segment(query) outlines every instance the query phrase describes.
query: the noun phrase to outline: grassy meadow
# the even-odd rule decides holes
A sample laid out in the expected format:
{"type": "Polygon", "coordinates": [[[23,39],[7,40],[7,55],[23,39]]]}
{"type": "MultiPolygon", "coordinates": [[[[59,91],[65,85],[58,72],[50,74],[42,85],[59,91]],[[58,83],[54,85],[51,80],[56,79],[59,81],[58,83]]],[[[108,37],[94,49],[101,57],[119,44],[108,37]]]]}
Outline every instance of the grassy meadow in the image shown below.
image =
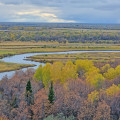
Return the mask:
{"type": "Polygon", "coordinates": [[[27,64],[21,64],[11,63],[0,61],[0,72],[4,72],[16,70],[23,68],[29,67],[33,67],[35,65],[27,64]]]}
{"type": "Polygon", "coordinates": [[[107,52],[89,52],[85,53],[81,53],[67,54],[61,54],[57,55],[59,54],[54,54],[40,55],[36,55],[29,58],[27,59],[38,62],[42,62],[46,63],[49,62],[51,63],[60,61],[58,62],[61,62],[66,63],[67,61],[72,60],[73,62],[78,59],[85,59],[92,60],[94,62],[102,62],[104,63],[113,62],[117,60],[120,60],[120,53],[118,52],[119,53],[115,52],[112,52],[108,54],[107,52]]]}

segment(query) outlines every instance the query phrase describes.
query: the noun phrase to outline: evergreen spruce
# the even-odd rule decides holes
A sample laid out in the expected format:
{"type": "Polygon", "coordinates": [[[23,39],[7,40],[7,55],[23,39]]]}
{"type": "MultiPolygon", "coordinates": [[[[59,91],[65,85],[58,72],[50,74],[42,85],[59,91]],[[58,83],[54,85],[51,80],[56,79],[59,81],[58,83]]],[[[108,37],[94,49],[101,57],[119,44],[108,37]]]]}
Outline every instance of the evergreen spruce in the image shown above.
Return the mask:
{"type": "Polygon", "coordinates": [[[48,99],[51,104],[53,104],[55,99],[54,89],[53,86],[53,82],[51,82],[51,85],[49,89],[48,99]]]}
{"type": "Polygon", "coordinates": [[[26,100],[28,105],[34,104],[33,103],[34,100],[33,99],[32,88],[30,79],[27,83],[26,88],[26,100]]]}
{"type": "Polygon", "coordinates": [[[26,92],[28,92],[32,93],[31,81],[29,80],[27,83],[26,88],[26,92]]]}

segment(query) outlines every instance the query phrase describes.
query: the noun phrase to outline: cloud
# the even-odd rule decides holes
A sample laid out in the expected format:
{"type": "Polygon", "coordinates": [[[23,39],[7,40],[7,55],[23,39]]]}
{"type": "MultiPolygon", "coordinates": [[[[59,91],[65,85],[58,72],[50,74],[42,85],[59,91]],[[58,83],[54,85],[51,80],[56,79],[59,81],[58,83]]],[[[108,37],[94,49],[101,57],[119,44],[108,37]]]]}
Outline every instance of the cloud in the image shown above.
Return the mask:
{"type": "Polygon", "coordinates": [[[1,18],[0,21],[12,21],[39,22],[66,22],[66,23],[70,22],[74,22],[93,23],[117,23],[119,22],[116,22],[120,20],[119,11],[120,13],[120,0],[76,0],[0,0],[0,14],[1,18]]]}
{"type": "Polygon", "coordinates": [[[31,11],[19,12],[15,13],[18,15],[29,15],[36,16],[45,17],[49,17],[56,18],[57,16],[55,14],[51,13],[43,13],[39,10],[35,10],[31,11]]]}
{"type": "Polygon", "coordinates": [[[57,22],[61,23],[65,22],[63,23],[74,23],[77,21],[70,20],[66,20],[58,18],[54,13],[45,13],[41,12],[44,10],[33,10],[31,11],[18,12],[15,14],[22,16],[26,15],[27,16],[40,17],[39,19],[42,19],[47,22],[53,22],[57,23],[57,22]]]}
{"type": "Polygon", "coordinates": [[[63,22],[67,23],[71,22],[69,23],[77,22],[74,20],[66,20],[62,18],[59,18],[59,15],[61,11],[55,7],[40,7],[40,8],[37,6],[29,4],[18,4],[20,5],[10,4],[0,3],[0,11],[3,10],[4,10],[4,12],[0,12],[0,16],[3,16],[1,20],[0,18],[0,21],[8,21],[13,22],[11,21],[16,22],[14,21],[19,22],[53,22],[57,23],[58,22],[63,23],[63,22]]]}

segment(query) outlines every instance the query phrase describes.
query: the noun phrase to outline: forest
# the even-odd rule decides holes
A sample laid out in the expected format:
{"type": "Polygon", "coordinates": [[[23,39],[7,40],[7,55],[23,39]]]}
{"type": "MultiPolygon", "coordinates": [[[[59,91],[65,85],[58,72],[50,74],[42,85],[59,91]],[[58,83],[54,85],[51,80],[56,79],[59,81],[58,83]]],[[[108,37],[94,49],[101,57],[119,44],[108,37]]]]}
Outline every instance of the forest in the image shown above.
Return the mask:
{"type": "Polygon", "coordinates": [[[114,65],[108,64],[95,64],[90,60],[77,60],[73,63],[72,61],[68,61],[65,63],[59,62],[55,62],[52,64],[48,63],[44,66],[40,65],[36,71],[33,69],[29,69],[25,72],[21,71],[16,71],[15,75],[10,79],[6,76],[1,80],[0,85],[0,114],[1,118],[6,119],[12,120],[16,119],[21,120],[118,120],[120,116],[120,111],[119,107],[120,103],[120,67],[119,63],[115,62],[114,65]]]}
{"type": "Polygon", "coordinates": [[[56,41],[60,43],[99,43],[99,44],[102,43],[113,44],[120,43],[120,26],[118,25],[98,25],[92,24],[94,25],[80,24],[41,24],[30,24],[26,25],[18,24],[17,23],[12,25],[12,23],[9,25],[1,23],[0,26],[0,41],[36,41],[34,42],[43,41],[49,41],[54,42],[56,41]]]}

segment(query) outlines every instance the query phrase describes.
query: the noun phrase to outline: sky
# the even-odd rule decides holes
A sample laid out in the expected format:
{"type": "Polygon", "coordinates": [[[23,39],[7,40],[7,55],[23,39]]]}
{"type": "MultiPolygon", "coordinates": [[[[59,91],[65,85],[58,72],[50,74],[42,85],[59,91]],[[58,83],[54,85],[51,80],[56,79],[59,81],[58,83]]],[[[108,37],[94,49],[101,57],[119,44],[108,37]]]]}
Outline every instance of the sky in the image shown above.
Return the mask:
{"type": "Polygon", "coordinates": [[[0,0],[0,22],[42,22],[47,23],[45,22],[52,23],[107,23],[120,24],[120,0],[0,0]]]}

